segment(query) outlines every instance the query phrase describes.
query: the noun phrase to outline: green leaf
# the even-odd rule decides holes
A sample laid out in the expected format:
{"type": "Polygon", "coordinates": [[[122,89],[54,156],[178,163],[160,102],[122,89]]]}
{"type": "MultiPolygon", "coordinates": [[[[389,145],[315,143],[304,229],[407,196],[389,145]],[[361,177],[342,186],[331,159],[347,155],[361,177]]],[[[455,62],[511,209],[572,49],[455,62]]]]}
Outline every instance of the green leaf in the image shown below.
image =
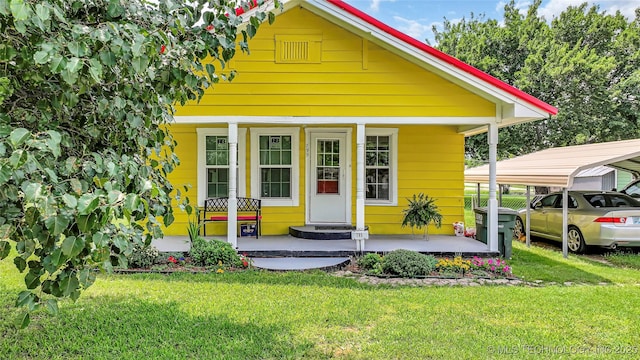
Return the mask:
{"type": "Polygon", "coordinates": [[[254,25],[250,24],[248,24],[246,28],[246,30],[248,34],[249,37],[252,38],[256,35],[257,31],[256,27],[254,25]]]}
{"type": "Polygon", "coordinates": [[[110,0],[109,4],[107,8],[107,14],[112,18],[117,18],[121,16],[124,12],[124,8],[121,6],[119,1],[117,0],[110,0]]]}
{"type": "Polygon", "coordinates": [[[41,4],[37,4],[35,10],[36,10],[36,14],[40,20],[45,21],[49,20],[50,18],[50,13],[49,8],[46,7],[41,4]]]}
{"type": "Polygon", "coordinates": [[[145,71],[149,63],[148,57],[144,55],[139,57],[135,57],[132,61],[132,65],[135,72],[138,73],[145,71]]]}
{"type": "Polygon", "coordinates": [[[67,194],[69,193],[62,195],[62,199],[66,206],[72,209],[75,209],[77,205],[77,198],[71,194],[67,194]]]}
{"type": "Polygon", "coordinates": [[[0,185],[4,184],[4,183],[8,182],[12,175],[12,171],[10,167],[0,165],[0,185]]]}
{"type": "Polygon", "coordinates": [[[101,63],[96,59],[91,59],[90,62],[89,72],[91,76],[94,80],[95,82],[99,83],[102,81],[103,73],[103,68],[101,63]]]}
{"type": "Polygon", "coordinates": [[[46,141],[47,146],[52,153],[56,158],[60,156],[61,154],[60,146],[61,140],[61,134],[56,131],[50,130],[46,132],[49,136],[50,137],[46,141]]]}
{"type": "Polygon", "coordinates": [[[54,54],[51,59],[49,66],[50,70],[54,73],[59,73],[65,68],[67,63],[65,59],[60,55],[58,54],[54,54]]]}
{"type": "Polygon", "coordinates": [[[25,195],[25,200],[28,202],[35,202],[37,198],[41,197],[41,193],[42,185],[38,183],[28,182],[29,183],[23,184],[23,189],[22,189],[25,195]]]}
{"type": "Polygon", "coordinates": [[[26,269],[27,265],[25,260],[21,257],[15,257],[14,259],[14,263],[17,269],[22,273],[26,269]]]}
{"type": "Polygon", "coordinates": [[[31,134],[27,129],[21,128],[16,128],[18,129],[13,130],[10,135],[9,137],[9,141],[12,146],[14,149],[18,147],[19,146],[31,136],[31,134]]]}
{"type": "Polygon", "coordinates": [[[92,285],[95,282],[96,278],[96,274],[93,270],[89,269],[82,269],[79,274],[80,276],[80,283],[85,289],[92,285]]]}
{"type": "Polygon", "coordinates": [[[82,63],[79,57],[72,57],[67,64],[66,69],[71,73],[76,73],[81,69],[83,64],[82,63]]]}
{"type": "Polygon", "coordinates": [[[116,57],[114,53],[110,51],[103,51],[99,54],[101,62],[106,66],[111,66],[116,65],[117,61],[116,57]]]}
{"type": "Polygon", "coordinates": [[[77,208],[80,215],[87,215],[94,211],[99,205],[99,198],[93,194],[89,193],[87,194],[83,194],[78,200],[78,204],[77,208]]]}
{"type": "Polygon", "coordinates": [[[58,215],[45,219],[45,225],[50,232],[55,236],[59,235],[65,231],[68,226],[70,222],[68,218],[62,215],[58,215]]]}
{"type": "Polygon", "coordinates": [[[58,303],[56,299],[50,299],[46,301],[45,306],[46,309],[48,313],[54,316],[57,316],[59,313],[58,303]]]}
{"type": "Polygon", "coordinates": [[[24,312],[19,314],[15,321],[15,326],[19,329],[24,329],[29,325],[30,321],[30,317],[29,312],[24,312]]]}
{"type": "Polygon", "coordinates": [[[31,10],[28,4],[25,4],[23,0],[12,0],[10,6],[11,12],[14,19],[18,21],[24,21],[29,19],[31,10]]]}
{"type": "Polygon", "coordinates": [[[85,55],[86,46],[85,46],[81,43],[73,41],[68,43],[67,47],[71,54],[77,57],[81,57],[85,55]]]}
{"type": "Polygon", "coordinates": [[[27,161],[28,157],[28,153],[21,149],[19,149],[14,151],[9,159],[9,164],[15,169],[17,169],[23,166],[27,161]]]}
{"type": "Polygon", "coordinates": [[[61,280],[60,285],[60,289],[65,296],[69,296],[78,289],[79,285],[79,282],[75,274],[71,274],[65,278],[61,280]]]}
{"type": "Polygon", "coordinates": [[[42,262],[45,270],[51,274],[55,273],[59,268],[66,260],[62,253],[62,251],[60,248],[56,248],[52,253],[44,258],[42,262]]]}
{"type": "Polygon", "coordinates": [[[275,22],[276,16],[273,12],[269,12],[268,15],[268,21],[269,25],[271,25],[275,22]]]}
{"type": "Polygon", "coordinates": [[[0,260],[1,260],[5,259],[8,255],[11,249],[9,242],[5,241],[0,241],[0,260]]]}
{"type": "Polygon", "coordinates": [[[49,53],[45,51],[39,51],[35,53],[33,58],[36,64],[44,64],[48,61],[49,57],[49,53]]]}
{"type": "Polygon", "coordinates": [[[107,246],[109,240],[109,236],[99,231],[95,233],[94,233],[92,237],[93,242],[95,246],[99,248],[107,246]]]}
{"type": "Polygon", "coordinates": [[[69,258],[72,258],[78,255],[83,250],[85,245],[82,238],[73,236],[69,236],[63,241],[62,246],[62,250],[63,254],[69,258]]]}
{"type": "Polygon", "coordinates": [[[30,290],[37,288],[40,284],[40,275],[36,272],[29,271],[25,276],[25,282],[27,289],[32,289],[30,290]]]}
{"type": "Polygon", "coordinates": [[[164,215],[163,220],[164,218],[164,225],[167,226],[171,225],[175,220],[174,215],[171,213],[167,213],[169,214],[164,215]]]}
{"type": "Polygon", "coordinates": [[[133,212],[137,210],[140,204],[140,198],[135,194],[131,194],[131,193],[126,196],[124,205],[127,210],[131,212],[133,212]]]}
{"type": "Polygon", "coordinates": [[[78,179],[74,178],[73,178],[69,180],[69,181],[71,188],[75,193],[79,195],[83,193],[83,189],[82,184],[78,179]]]}

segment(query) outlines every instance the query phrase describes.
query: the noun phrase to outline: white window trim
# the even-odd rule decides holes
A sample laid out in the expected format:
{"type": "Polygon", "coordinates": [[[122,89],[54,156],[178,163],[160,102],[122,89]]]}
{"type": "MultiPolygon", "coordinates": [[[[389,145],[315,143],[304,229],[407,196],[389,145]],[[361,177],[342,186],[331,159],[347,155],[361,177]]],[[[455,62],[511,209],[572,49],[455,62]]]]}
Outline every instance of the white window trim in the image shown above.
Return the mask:
{"type": "Polygon", "coordinates": [[[251,193],[253,197],[261,198],[263,206],[299,206],[299,184],[300,172],[299,165],[300,149],[299,145],[300,129],[297,127],[275,127],[271,128],[251,128],[250,134],[251,142],[251,193]],[[277,199],[267,198],[262,199],[260,189],[260,168],[259,163],[260,159],[259,148],[259,136],[270,136],[287,135],[291,136],[292,155],[291,174],[291,199],[277,199]]]}
{"type": "MultiPolygon", "coordinates": [[[[206,168],[206,136],[229,136],[228,128],[197,128],[197,190],[197,202],[198,206],[204,206],[204,202],[207,197],[206,168]]],[[[238,128],[238,187],[237,192],[238,196],[244,197],[246,193],[246,140],[247,128],[238,128]]]]}
{"type": "MultiPolygon", "coordinates": [[[[398,206],[398,128],[365,128],[365,136],[389,136],[390,138],[390,168],[391,175],[389,181],[390,181],[389,188],[389,200],[380,200],[366,199],[366,193],[365,196],[365,205],[370,206],[398,206]]],[[[365,174],[367,169],[366,162],[366,138],[365,141],[365,174]]]]}

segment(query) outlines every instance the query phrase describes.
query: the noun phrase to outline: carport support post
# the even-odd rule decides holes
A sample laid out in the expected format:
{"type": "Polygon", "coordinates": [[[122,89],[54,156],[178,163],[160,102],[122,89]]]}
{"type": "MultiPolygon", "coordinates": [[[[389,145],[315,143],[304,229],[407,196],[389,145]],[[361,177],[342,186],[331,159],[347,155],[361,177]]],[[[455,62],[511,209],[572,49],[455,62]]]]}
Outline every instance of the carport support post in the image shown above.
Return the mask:
{"type": "Polygon", "coordinates": [[[489,155],[489,188],[488,211],[488,241],[489,251],[494,252],[498,252],[498,203],[496,194],[497,192],[497,155],[498,133],[498,127],[496,123],[490,123],[488,129],[489,155]]]}
{"type": "Polygon", "coordinates": [[[525,230],[526,244],[527,247],[530,247],[531,243],[530,228],[530,214],[531,206],[530,201],[531,203],[530,196],[530,187],[528,184],[526,187],[526,226],[525,230]]]}
{"type": "Polygon", "coordinates": [[[228,132],[229,164],[229,176],[228,209],[227,236],[227,241],[231,244],[234,249],[237,249],[237,158],[238,136],[238,127],[237,123],[229,123],[228,132]]]}
{"type": "Polygon", "coordinates": [[[566,258],[568,257],[568,188],[564,187],[563,190],[562,207],[563,205],[562,214],[563,221],[562,230],[562,243],[563,257],[566,258]]]}

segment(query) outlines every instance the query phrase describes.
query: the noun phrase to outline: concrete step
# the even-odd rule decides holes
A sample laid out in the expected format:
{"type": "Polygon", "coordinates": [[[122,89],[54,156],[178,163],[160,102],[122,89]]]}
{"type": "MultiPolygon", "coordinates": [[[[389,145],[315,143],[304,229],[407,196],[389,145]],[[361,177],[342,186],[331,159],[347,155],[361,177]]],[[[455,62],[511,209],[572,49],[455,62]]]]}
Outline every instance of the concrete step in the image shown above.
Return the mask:
{"type": "MultiPolygon", "coordinates": [[[[302,239],[315,240],[344,240],[351,239],[351,232],[355,230],[355,226],[340,224],[335,225],[323,225],[289,226],[289,234],[294,237],[302,239]]],[[[368,226],[364,228],[368,231],[368,226]]]]}

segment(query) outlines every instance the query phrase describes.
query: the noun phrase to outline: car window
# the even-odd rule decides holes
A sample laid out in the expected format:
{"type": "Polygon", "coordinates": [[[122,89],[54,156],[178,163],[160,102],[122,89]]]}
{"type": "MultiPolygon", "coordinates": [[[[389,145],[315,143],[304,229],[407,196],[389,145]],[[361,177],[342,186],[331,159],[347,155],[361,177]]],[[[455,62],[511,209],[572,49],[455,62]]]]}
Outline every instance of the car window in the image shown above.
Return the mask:
{"type": "Polygon", "coordinates": [[[624,195],[620,194],[621,195],[615,194],[609,194],[605,196],[607,202],[607,206],[616,207],[640,207],[640,203],[634,199],[624,195]]]}
{"type": "Polygon", "coordinates": [[[638,196],[640,196],[640,182],[635,182],[627,187],[624,191],[625,193],[635,197],[638,196]]]}
{"type": "Polygon", "coordinates": [[[590,205],[597,208],[601,207],[605,207],[607,206],[604,194],[585,194],[584,196],[586,200],[590,203],[590,205]]]}
{"type": "Polygon", "coordinates": [[[558,199],[559,195],[557,194],[553,194],[548,196],[547,196],[542,199],[541,198],[540,204],[544,207],[554,207],[557,199],[558,199]]]}
{"type": "MultiPolygon", "coordinates": [[[[574,197],[570,195],[569,197],[568,208],[577,208],[577,202],[575,198],[574,197]]],[[[562,208],[563,206],[563,195],[559,195],[557,198],[557,200],[554,205],[555,208],[562,208]]]]}
{"type": "Polygon", "coordinates": [[[640,207],[640,202],[629,196],[624,194],[585,194],[584,197],[592,206],[597,208],[602,207],[640,207]]]}

